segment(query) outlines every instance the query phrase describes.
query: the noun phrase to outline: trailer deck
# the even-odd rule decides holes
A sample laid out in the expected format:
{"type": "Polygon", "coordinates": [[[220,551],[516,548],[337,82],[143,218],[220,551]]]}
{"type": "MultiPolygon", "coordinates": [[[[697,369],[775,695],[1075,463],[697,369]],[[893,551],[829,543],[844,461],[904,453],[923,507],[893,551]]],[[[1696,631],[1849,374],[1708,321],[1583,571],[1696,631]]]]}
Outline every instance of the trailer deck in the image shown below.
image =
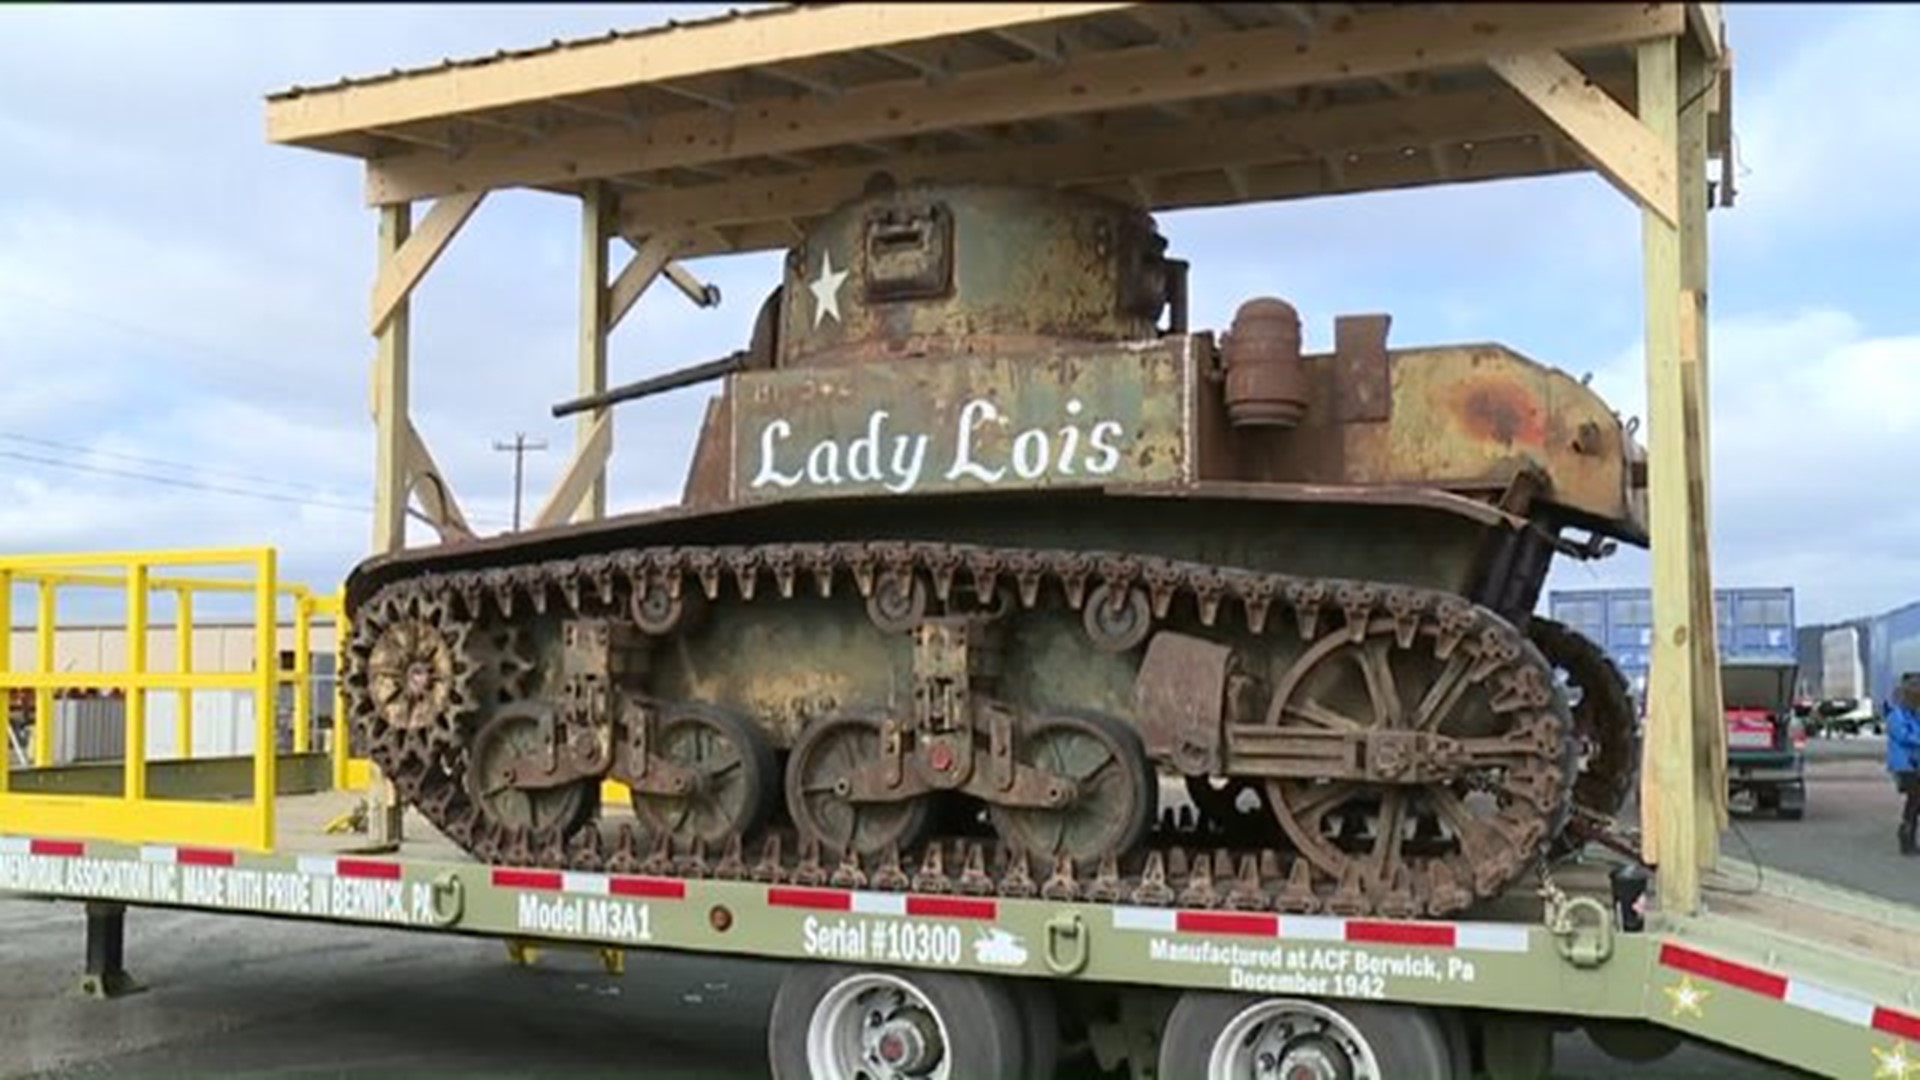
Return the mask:
{"type": "MultiPolygon", "coordinates": [[[[1766,892],[1750,892],[1755,869],[1732,860],[1706,880],[1708,910],[1685,918],[1651,912],[1639,933],[1615,928],[1608,874],[1618,861],[1605,855],[1557,867],[1549,875],[1559,899],[1523,891],[1450,921],[1355,919],[1214,907],[1156,906],[890,889],[825,880],[755,880],[750,861],[730,880],[717,865],[694,877],[669,866],[638,873],[588,873],[475,863],[413,817],[398,851],[369,851],[365,836],[325,831],[355,807],[353,791],[330,791],[279,798],[272,854],[193,845],[135,844],[45,836],[0,836],[0,892],[89,903],[104,917],[124,906],[157,906],[630,950],[656,949],[907,969],[950,970],[1082,986],[1239,992],[1404,1003],[1524,1014],[1549,1012],[1580,1021],[1638,1021],[1829,1076],[1903,1080],[1920,1074],[1920,911],[1768,869],[1766,892]]],[[[107,991],[126,977],[103,941],[90,943],[88,980],[107,991]]],[[[89,935],[118,935],[96,918],[89,935]]]]}

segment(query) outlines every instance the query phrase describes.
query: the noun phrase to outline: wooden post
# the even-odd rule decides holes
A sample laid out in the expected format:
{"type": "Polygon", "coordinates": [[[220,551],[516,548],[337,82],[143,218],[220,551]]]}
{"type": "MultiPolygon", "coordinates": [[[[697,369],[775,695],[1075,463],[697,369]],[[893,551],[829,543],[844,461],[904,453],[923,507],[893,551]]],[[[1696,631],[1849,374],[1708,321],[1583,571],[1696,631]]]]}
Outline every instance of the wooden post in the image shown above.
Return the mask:
{"type": "MultiPolygon", "coordinates": [[[[589,183],[582,197],[578,385],[580,396],[602,392],[607,388],[607,351],[609,295],[608,282],[609,241],[613,231],[613,202],[604,183],[589,183]]],[[[593,468],[591,481],[573,514],[573,521],[592,521],[605,517],[607,500],[605,455],[593,468]]],[[[611,440],[611,409],[604,407],[583,412],[577,422],[576,446],[583,451],[597,436],[611,440]]]]}
{"type": "Polygon", "coordinates": [[[1697,855],[1703,872],[1717,867],[1720,835],[1728,826],[1726,741],[1716,611],[1711,580],[1711,425],[1709,379],[1709,293],[1707,167],[1710,115],[1716,100],[1714,67],[1695,40],[1684,36],[1678,41],[1678,107],[1676,165],[1679,189],[1681,282],[1681,359],[1687,392],[1687,427],[1697,486],[1692,491],[1691,544],[1701,561],[1701,579],[1695,595],[1696,626],[1695,661],[1702,673],[1695,688],[1696,801],[1697,855]]]}
{"type": "MultiPolygon", "coordinates": [[[[410,300],[403,298],[393,303],[390,315],[378,331],[374,378],[374,414],[376,436],[375,517],[372,545],[372,554],[384,554],[404,548],[409,494],[409,448],[407,435],[410,428],[409,377],[410,300]]],[[[384,269],[397,256],[411,232],[411,204],[399,203],[380,207],[378,265],[384,269]]]]}
{"type": "Polygon", "coordinates": [[[1713,773],[1699,737],[1703,711],[1716,708],[1717,661],[1707,650],[1714,648],[1712,588],[1702,510],[1705,494],[1703,427],[1694,381],[1704,355],[1704,237],[1686,237],[1687,232],[1703,232],[1704,139],[1683,157],[1681,43],[1670,36],[1639,46],[1639,119],[1674,155],[1682,202],[1696,211],[1691,230],[1684,211],[1677,224],[1646,208],[1642,213],[1646,332],[1653,637],[1648,685],[1646,767],[1648,857],[1658,863],[1661,906],[1674,914],[1698,910],[1701,868],[1717,848],[1717,832],[1701,779],[1713,773]],[[1703,245],[1689,267],[1683,238],[1703,245]],[[1701,280],[1688,281],[1688,270],[1695,270],[1701,280]]]}
{"type": "MultiPolygon", "coordinates": [[[[378,333],[375,367],[374,407],[376,431],[376,470],[375,521],[372,548],[374,554],[384,554],[404,548],[410,485],[410,430],[409,375],[410,299],[396,300],[378,333]]],[[[392,783],[375,768],[370,782],[369,837],[374,847],[392,847],[402,843],[404,810],[392,783]]],[[[407,202],[381,206],[378,243],[379,267],[385,272],[405,245],[411,227],[411,206],[407,202]]]]}

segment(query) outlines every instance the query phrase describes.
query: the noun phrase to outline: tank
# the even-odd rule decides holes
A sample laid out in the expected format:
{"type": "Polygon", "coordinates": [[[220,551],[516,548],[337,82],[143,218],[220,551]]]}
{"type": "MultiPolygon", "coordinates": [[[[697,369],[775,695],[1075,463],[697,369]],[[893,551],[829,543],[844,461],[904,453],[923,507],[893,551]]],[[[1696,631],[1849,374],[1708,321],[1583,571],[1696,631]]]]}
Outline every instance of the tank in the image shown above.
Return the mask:
{"type": "Polygon", "coordinates": [[[1619,672],[1581,635],[1530,615],[1552,560],[1645,544],[1644,456],[1617,414],[1581,381],[1496,343],[1391,348],[1386,315],[1337,317],[1332,351],[1303,354],[1301,316],[1282,298],[1250,297],[1220,333],[1188,327],[1187,271],[1147,212],[1090,195],[998,186],[895,185],[882,178],[803,235],[739,353],[556,409],[561,415],[716,379],[679,505],[604,520],[396,552],[362,562],[348,579],[345,688],[353,735],[404,798],[475,859],[502,864],[1064,899],[1400,917],[1450,914],[1502,893],[1574,837],[1580,820],[1617,811],[1633,774],[1632,717],[1619,672]]]}

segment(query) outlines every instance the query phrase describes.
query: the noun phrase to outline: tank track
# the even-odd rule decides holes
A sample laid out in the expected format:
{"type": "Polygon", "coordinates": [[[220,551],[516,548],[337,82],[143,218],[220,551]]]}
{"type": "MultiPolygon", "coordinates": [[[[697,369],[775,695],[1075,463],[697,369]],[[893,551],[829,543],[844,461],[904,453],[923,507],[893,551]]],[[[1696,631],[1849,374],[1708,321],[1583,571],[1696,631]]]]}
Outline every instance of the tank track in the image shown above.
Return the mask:
{"type": "Polygon", "coordinates": [[[664,546],[482,569],[424,572],[380,586],[353,611],[343,680],[351,724],[398,793],[462,849],[491,864],[1082,901],[1405,918],[1448,915],[1502,894],[1543,862],[1572,815],[1576,743],[1567,701],[1540,649],[1501,616],[1450,593],[1390,584],[1298,577],[1156,557],[1075,550],[1008,549],[935,542],[833,542],[714,547],[664,546]],[[1012,852],[994,836],[941,835],[869,858],[826,851],[782,822],[713,846],[680,844],[592,821],[598,792],[560,823],[541,828],[507,826],[483,813],[464,782],[472,739],[492,707],[524,694],[535,665],[516,647],[515,612],[635,619],[676,613],[681,600],[772,604],[810,589],[824,598],[851,584],[870,604],[910,576],[942,604],[969,588],[975,597],[1009,596],[1024,610],[1057,598],[1094,621],[1091,596],[1125,596],[1145,605],[1157,626],[1174,613],[1209,628],[1236,618],[1235,633],[1293,633],[1304,646],[1338,635],[1356,642],[1373,634],[1401,650],[1424,646],[1464,683],[1481,688],[1504,723],[1496,779],[1474,781],[1506,794],[1506,807],[1481,823],[1454,823],[1459,850],[1450,856],[1366,866],[1357,857],[1334,869],[1317,863],[1269,817],[1255,834],[1169,810],[1141,848],[1091,867],[1012,852]],[[417,662],[401,676],[377,654],[408,644],[417,662]],[[438,639],[412,629],[435,626],[438,639]]]}
{"type": "Polygon", "coordinates": [[[1582,811],[1608,818],[1621,812],[1638,777],[1640,745],[1630,684],[1623,672],[1597,644],[1560,622],[1537,616],[1530,620],[1529,636],[1550,662],[1565,672],[1570,685],[1580,696],[1572,707],[1576,738],[1582,743],[1582,768],[1575,790],[1575,804],[1582,811]]]}

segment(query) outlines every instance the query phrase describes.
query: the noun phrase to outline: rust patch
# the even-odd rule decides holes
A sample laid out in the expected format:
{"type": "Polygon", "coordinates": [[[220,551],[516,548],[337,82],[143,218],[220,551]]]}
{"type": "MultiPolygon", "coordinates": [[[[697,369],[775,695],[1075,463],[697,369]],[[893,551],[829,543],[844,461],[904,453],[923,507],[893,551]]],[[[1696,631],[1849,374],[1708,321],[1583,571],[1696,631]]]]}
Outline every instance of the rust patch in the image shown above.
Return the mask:
{"type": "Polygon", "coordinates": [[[1385,314],[1338,316],[1335,323],[1334,413],[1338,423],[1377,422],[1390,419],[1392,411],[1391,377],[1386,345],[1392,318],[1385,314]]]}
{"type": "Polygon", "coordinates": [[[1179,633],[1161,632],[1152,639],[1135,681],[1136,717],[1150,759],[1172,762],[1179,771],[1191,775],[1206,775],[1220,766],[1223,722],[1232,657],[1231,648],[1179,633]]]}
{"type": "Polygon", "coordinates": [[[1458,385],[1451,404],[1466,433],[1475,438],[1497,442],[1504,446],[1544,446],[1546,418],[1538,400],[1526,387],[1505,380],[1483,377],[1468,380],[1458,385]]]}

